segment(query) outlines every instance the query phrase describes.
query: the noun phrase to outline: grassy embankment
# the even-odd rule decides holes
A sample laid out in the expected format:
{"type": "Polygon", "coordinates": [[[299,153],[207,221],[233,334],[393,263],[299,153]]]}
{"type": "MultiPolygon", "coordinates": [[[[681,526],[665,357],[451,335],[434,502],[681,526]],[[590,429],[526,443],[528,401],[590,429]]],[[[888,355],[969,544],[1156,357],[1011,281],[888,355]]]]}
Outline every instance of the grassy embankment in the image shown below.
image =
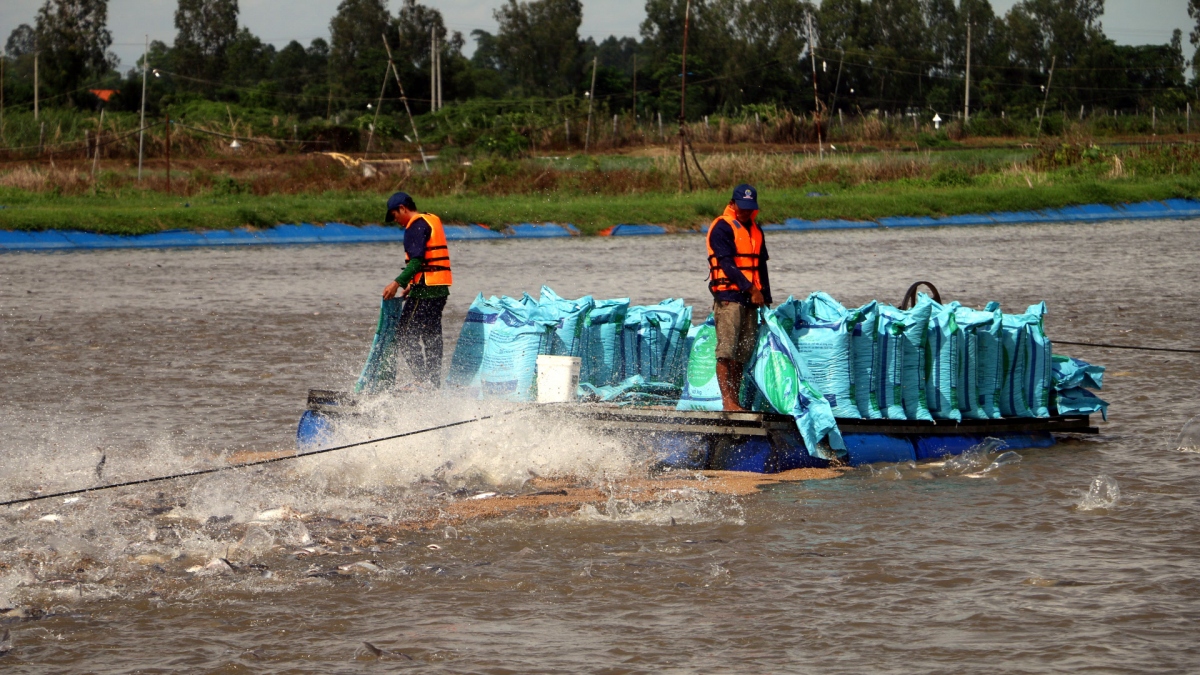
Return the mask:
{"type": "MultiPolygon", "coordinates": [[[[683,229],[703,225],[720,211],[732,185],[745,180],[759,185],[763,222],[777,222],[789,217],[866,219],[897,215],[940,215],[1049,208],[1074,204],[1131,202],[1200,195],[1200,146],[1145,146],[1105,149],[1085,144],[1057,144],[1037,150],[970,150],[842,155],[822,161],[810,156],[750,153],[701,155],[701,162],[717,189],[678,194],[676,161],[668,155],[580,157],[558,160],[481,160],[469,165],[446,162],[429,173],[403,168],[382,169],[370,178],[320,156],[263,161],[203,160],[181,163],[173,172],[174,196],[166,196],[162,169],[152,166],[146,182],[139,188],[127,164],[106,167],[92,181],[83,162],[76,166],[61,162],[55,168],[15,165],[0,169],[0,229],[79,229],[107,233],[136,234],[176,228],[217,229],[302,222],[379,223],[384,197],[396,187],[417,195],[420,207],[440,214],[446,222],[481,223],[498,228],[514,222],[572,222],[588,234],[617,223],[657,223],[683,229]]],[[[693,166],[693,181],[703,185],[693,166]]]]}

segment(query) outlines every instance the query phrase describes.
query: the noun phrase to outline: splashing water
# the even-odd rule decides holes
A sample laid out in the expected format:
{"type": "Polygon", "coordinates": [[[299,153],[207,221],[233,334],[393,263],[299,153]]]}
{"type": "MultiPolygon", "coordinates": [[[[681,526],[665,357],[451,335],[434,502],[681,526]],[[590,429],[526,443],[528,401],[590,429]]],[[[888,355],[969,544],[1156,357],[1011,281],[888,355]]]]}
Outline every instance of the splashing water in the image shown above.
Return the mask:
{"type": "Polygon", "coordinates": [[[1176,447],[1179,451],[1184,452],[1200,453],[1200,414],[1189,420],[1182,428],[1176,442],[1176,447]]]}
{"type": "Polygon", "coordinates": [[[1120,490],[1116,480],[1103,474],[1094,478],[1087,494],[1084,495],[1078,503],[1076,508],[1081,511],[1109,509],[1115,506],[1120,497],[1120,490]]]}

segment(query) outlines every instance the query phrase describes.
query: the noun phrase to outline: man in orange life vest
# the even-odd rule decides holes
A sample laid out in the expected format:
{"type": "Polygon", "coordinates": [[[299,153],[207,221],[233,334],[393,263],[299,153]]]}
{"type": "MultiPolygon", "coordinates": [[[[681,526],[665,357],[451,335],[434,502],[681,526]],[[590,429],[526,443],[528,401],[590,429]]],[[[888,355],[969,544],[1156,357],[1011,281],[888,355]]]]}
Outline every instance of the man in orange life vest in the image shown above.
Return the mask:
{"type": "Polygon", "coordinates": [[[743,411],[738,401],[744,367],[754,351],[757,336],[759,308],[772,303],[767,267],[768,254],[762,231],[755,219],[758,212],[757,193],[753,186],[743,184],[734,189],[732,198],[722,215],[713,221],[707,236],[709,271],[709,288],[714,298],[713,311],[717,332],[716,372],[724,409],[728,411],[743,411]]]}
{"type": "Polygon", "coordinates": [[[397,336],[399,347],[416,381],[440,387],[443,352],[442,317],[452,281],[451,269],[445,233],[440,218],[430,213],[418,213],[413,197],[398,191],[389,198],[385,221],[398,223],[405,228],[404,243],[407,264],[400,275],[383,289],[383,299],[393,299],[398,291],[406,300],[398,321],[397,336]]]}

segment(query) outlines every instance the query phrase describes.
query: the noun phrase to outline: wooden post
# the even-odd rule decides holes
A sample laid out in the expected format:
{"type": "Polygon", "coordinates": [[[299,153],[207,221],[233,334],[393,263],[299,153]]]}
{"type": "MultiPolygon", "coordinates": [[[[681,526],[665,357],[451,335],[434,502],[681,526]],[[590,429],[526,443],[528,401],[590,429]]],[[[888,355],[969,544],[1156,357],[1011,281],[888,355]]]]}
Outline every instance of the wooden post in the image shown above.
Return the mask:
{"type": "Polygon", "coordinates": [[[593,59],[593,71],[591,81],[591,86],[589,92],[589,100],[587,124],[585,139],[585,153],[589,152],[590,140],[590,135],[592,128],[592,124],[595,86],[597,63],[596,56],[593,59]]]}
{"type": "Polygon", "coordinates": [[[1037,139],[1040,139],[1040,135],[1042,126],[1042,122],[1045,114],[1045,108],[1048,101],[1048,97],[1050,90],[1054,69],[1056,62],[1056,56],[1053,56],[1051,65],[1048,76],[1043,105],[1038,113],[1038,120],[1037,139]]]}
{"type": "Polygon", "coordinates": [[[665,135],[663,127],[661,111],[658,111],[657,116],[658,125],[660,136],[660,141],[665,141],[665,135]]]}
{"type": "Polygon", "coordinates": [[[384,40],[385,50],[387,51],[390,69],[397,83],[406,112],[409,119],[415,141],[422,159],[423,165],[427,172],[428,168],[427,160],[420,141],[419,136],[403,86],[393,61],[391,52],[385,36],[381,36],[384,40]]]}
{"type": "Polygon", "coordinates": [[[0,143],[4,142],[4,87],[5,65],[6,59],[0,56],[0,143]]]}
{"type": "Polygon", "coordinates": [[[36,122],[39,118],[39,54],[36,43],[35,45],[34,64],[34,119],[36,122]]]}
{"type": "Polygon", "coordinates": [[[171,147],[170,131],[171,127],[171,123],[169,115],[166,117],[165,130],[165,135],[166,147],[165,151],[166,163],[166,185],[168,197],[171,195],[171,157],[170,153],[171,147]]]}
{"type": "MultiPolygon", "coordinates": [[[[685,175],[687,170],[685,148],[686,99],[686,57],[690,12],[690,0],[686,1],[685,8],[685,14],[682,51],[681,80],[681,105],[679,117],[680,161],[679,190],[682,194],[684,187],[685,175]]],[[[690,191],[690,174],[688,180],[690,191]]]]}
{"type": "Polygon", "coordinates": [[[431,26],[430,31],[431,44],[430,47],[430,112],[436,111],[436,67],[435,63],[436,45],[436,40],[435,27],[431,26]]]}
{"type": "MultiPolygon", "coordinates": [[[[633,97],[632,104],[635,126],[636,128],[637,118],[637,63],[636,52],[633,56],[633,97]]],[[[0,111],[2,111],[2,100],[0,100],[0,111]]],[[[0,115],[0,119],[2,119],[2,115],[0,115]]]]}
{"type": "Polygon", "coordinates": [[[820,107],[817,79],[815,68],[815,43],[811,18],[811,14],[806,14],[806,19],[808,31],[808,36],[814,95],[814,125],[816,129],[818,144],[819,157],[823,160],[823,146],[821,134],[820,107]]]}
{"type": "Polygon", "coordinates": [[[565,137],[568,148],[570,144],[570,120],[569,116],[564,118],[565,132],[565,137]]]}
{"type": "Polygon", "coordinates": [[[148,36],[147,34],[143,62],[143,82],[140,113],[139,132],[139,142],[138,183],[140,184],[142,180],[142,176],[144,149],[145,109],[147,82],[148,58],[148,36]]]}
{"type": "Polygon", "coordinates": [[[104,116],[105,110],[102,108],[98,124],[98,130],[96,135],[95,148],[93,154],[93,161],[91,173],[91,178],[93,182],[95,181],[99,155],[100,151],[104,116]]]}
{"type": "Polygon", "coordinates": [[[966,57],[965,78],[964,113],[963,123],[965,127],[969,120],[970,86],[970,74],[971,36],[971,24],[968,14],[967,27],[966,57]]]}

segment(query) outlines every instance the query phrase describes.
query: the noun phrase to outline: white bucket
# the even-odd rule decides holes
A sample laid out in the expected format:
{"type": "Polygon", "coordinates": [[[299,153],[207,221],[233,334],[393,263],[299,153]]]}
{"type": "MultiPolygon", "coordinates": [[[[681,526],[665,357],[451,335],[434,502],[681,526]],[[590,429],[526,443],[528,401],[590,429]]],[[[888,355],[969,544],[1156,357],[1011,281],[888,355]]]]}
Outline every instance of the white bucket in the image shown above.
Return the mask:
{"type": "Polygon", "coordinates": [[[581,359],[577,357],[545,355],[538,355],[537,360],[537,387],[538,393],[537,402],[542,403],[570,402],[576,400],[581,366],[581,359]]]}

